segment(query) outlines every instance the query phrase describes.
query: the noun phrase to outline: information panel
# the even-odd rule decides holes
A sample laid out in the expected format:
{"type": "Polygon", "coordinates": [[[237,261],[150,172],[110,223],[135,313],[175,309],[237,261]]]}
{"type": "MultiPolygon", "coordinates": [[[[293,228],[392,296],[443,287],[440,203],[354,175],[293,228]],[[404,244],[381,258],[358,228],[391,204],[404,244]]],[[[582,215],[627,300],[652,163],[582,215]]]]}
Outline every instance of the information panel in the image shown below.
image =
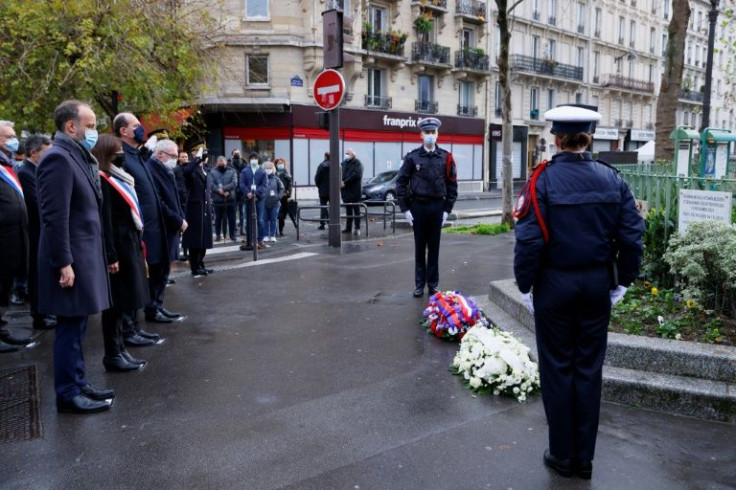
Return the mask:
{"type": "Polygon", "coordinates": [[[694,190],[680,189],[679,200],[678,232],[681,236],[686,233],[688,225],[693,222],[710,221],[719,221],[730,224],[731,222],[732,194],[728,192],[694,190]]]}

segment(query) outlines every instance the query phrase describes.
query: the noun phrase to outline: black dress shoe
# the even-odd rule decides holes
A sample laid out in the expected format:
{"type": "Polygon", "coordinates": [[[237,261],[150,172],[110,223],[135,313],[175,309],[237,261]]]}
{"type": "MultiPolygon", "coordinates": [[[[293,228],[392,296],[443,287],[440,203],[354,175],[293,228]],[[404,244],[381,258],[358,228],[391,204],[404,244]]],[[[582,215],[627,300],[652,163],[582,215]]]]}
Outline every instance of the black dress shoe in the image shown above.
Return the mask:
{"type": "Polygon", "coordinates": [[[10,297],[10,302],[12,305],[19,306],[23,306],[25,303],[25,298],[20,295],[16,293],[12,293],[10,297]]]}
{"type": "Polygon", "coordinates": [[[54,329],[57,323],[56,318],[49,315],[38,315],[38,314],[33,317],[33,329],[42,330],[47,330],[54,329]]]}
{"type": "Polygon", "coordinates": [[[155,341],[159,340],[160,336],[159,334],[145,331],[141,329],[137,330],[137,334],[145,339],[149,339],[155,341]]]}
{"type": "Polygon", "coordinates": [[[8,344],[0,340],[0,353],[5,353],[16,352],[19,350],[18,346],[8,344]]]}
{"type": "Polygon", "coordinates": [[[61,401],[57,400],[57,411],[60,413],[80,413],[80,414],[101,412],[107,410],[111,407],[111,403],[107,401],[99,401],[93,400],[83,395],[79,395],[68,401],[61,401]]]}
{"type": "Polygon", "coordinates": [[[544,464],[555,471],[561,476],[569,478],[573,475],[573,470],[569,459],[560,459],[550,454],[549,450],[547,449],[544,454],[544,464]]]}
{"type": "Polygon", "coordinates": [[[124,337],[124,345],[131,347],[137,347],[150,346],[155,344],[154,340],[144,338],[137,334],[132,335],[124,337]]]}
{"type": "Polygon", "coordinates": [[[202,270],[208,274],[208,275],[214,273],[215,271],[214,269],[208,268],[203,268],[202,270]]]}
{"type": "Polygon", "coordinates": [[[436,287],[430,287],[432,286],[428,287],[428,295],[431,296],[439,292],[439,289],[436,287]]]}
{"type": "Polygon", "coordinates": [[[147,322],[162,323],[170,323],[174,320],[163,315],[159,310],[154,313],[145,313],[145,319],[147,322]]]}
{"type": "Polygon", "coordinates": [[[113,389],[103,388],[95,388],[90,384],[86,384],[81,390],[82,394],[88,398],[94,400],[104,400],[111,399],[115,397],[115,393],[113,389]]]}
{"type": "Polygon", "coordinates": [[[136,358],[130,354],[127,350],[122,350],[121,354],[129,363],[136,364],[144,365],[147,364],[147,361],[141,360],[136,358]]]}
{"type": "Polygon", "coordinates": [[[424,288],[422,287],[417,287],[413,292],[413,297],[415,298],[419,298],[423,296],[424,292],[424,288]]]}
{"type": "Polygon", "coordinates": [[[592,472],[593,466],[591,461],[573,461],[573,467],[575,472],[579,477],[590,480],[592,477],[592,472]]]}
{"type": "Polygon", "coordinates": [[[172,319],[176,319],[181,317],[182,315],[181,314],[176,312],[172,312],[162,307],[158,309],[158,311],[165,316],[172,319]]]}
{"type": "Polygon", "coordinates": [[[345,229],[341,230],[341,233],[345,234],[349,234],[353,232],[352,231],[351,229],[345,229]]]}
{"type": "Polygon", "coordinates": [[[317,227],[318,230],[325,230],[325,226],[324,226],[320,225],[322,226],[317,227]]]}
{"type": "Polygon", "coordinates": [[[10,345],[21,346],[27,346],[36,342],[32,339],[27,337],[25,338],[17,338],[4,331],[0,331],[0,341],[10,345]]]}
{"type": "Polygon", "coordinates": [[[103,357],[103,365],[106,371],[113,372],[124,372],[137,371],[143,368],[146,364],[133,363],[129,362],[122,354],[120,354],[114,357],[103,357]]]}

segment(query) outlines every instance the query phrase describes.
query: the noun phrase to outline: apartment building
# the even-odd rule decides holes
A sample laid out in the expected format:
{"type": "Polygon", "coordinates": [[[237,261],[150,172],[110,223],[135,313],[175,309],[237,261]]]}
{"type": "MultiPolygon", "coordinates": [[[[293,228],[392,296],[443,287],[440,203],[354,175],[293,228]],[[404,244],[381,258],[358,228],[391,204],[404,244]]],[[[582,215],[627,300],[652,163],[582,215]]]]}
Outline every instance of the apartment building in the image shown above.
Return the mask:
{"type": "MultiPolygon", "coordinates": [[[[404,155],[420,143],[415,122],[429,114],[441,118],[440,144],[456,155],[461,190],[478,190],[498,185],[500,172],[501,107],[497,65],[499,45],[495,1],[472,0],[224,0],[221,65],[218,84],[200,100],[210,131],[209,143],[214,152],[228,154],[234,149],[259,152],[264,158],[285,157],[298,184],[308,193],[315,171],[329,145],[327,131],[319,127],[312,89],[315,78],[322,70],[322,11],[336,7],[344,11],[345,61],[340,70],[346,80],[347,96],[341,110],[341,137],[344,148],[353,148],[365,166],[365,177],[398,167],[404,155]]],[[[513,12],[511,53],[513,136],[513,178],[524,181],[532,162],[553,155],[554,145],[542,115],[547,109],[566,102],[596,105],[603,116],[595,134],[594,151],[634,149],[654,138],[657,95],[666,44],[671,0],[524,0],[513,12]]],[[[707,43],[707,0],[693,0],[693,20],[688,31],[688,52],[679,115],[684,123],[699,125],[707,43]]],[[[733,114],[714,103],[713,120],[733,126],[733,114]]]]}

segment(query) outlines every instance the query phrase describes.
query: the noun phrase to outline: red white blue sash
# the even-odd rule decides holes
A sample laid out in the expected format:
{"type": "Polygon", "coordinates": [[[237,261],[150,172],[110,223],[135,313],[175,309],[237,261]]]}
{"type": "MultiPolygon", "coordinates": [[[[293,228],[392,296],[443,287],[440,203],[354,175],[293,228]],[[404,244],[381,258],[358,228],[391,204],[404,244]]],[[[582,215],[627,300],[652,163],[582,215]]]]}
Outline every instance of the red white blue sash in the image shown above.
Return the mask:
{"type": "Polygon", "coordinates": [[[4,165],[0,164],[0,179],[8,183],[20,196],[23,199],[24,195],[21,184],[13,170],[8,168],[4,165]]]}
{"type": "Polygon", "coordinates": [[[133,218],[138,228],[142,230],[142,225],[143,223],[141,211],[137,196],[134,190],[124,181],[114,176],[109,176],[102,171],[99,171],[100,176],[103,178],[116,190],[131,209],[133,218]]]}

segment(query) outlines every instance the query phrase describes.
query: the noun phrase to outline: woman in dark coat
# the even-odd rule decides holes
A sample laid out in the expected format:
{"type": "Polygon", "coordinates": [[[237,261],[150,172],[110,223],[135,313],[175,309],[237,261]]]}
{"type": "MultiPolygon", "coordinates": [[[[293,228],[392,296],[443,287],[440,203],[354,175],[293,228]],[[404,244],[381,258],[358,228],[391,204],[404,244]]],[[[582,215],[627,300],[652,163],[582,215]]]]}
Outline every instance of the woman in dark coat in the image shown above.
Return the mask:
{"type": "Polygon", "coordinates": [[[120,139],[112,135],[102,134],[92,151],[99,163],[103,198],[102,215],[102,222],[110,283],[113,302],[111,307],[102,313],[102,323],[105,353],[103,359],[103,364],[106,370],[124,372],[142,369],[147,362],[133,358],[124,347],[122,328],[124,312],[138,310],[148,302],[149,296],[142,242],[142,221],[135,191],[135,183],[133,177],[121,169],[125,160],[120,139]]]}
{"type": "Polygon", "coordinates": [[[280,158],[275,161],[277,171],[277,175],[284,185],[284,192],[281,201],[281,206],[278,215],[278,225],[279,235],[283,237],[283,230],[285,226],[286,216],[289,216],[296,229],[298,226],[296,220],[296,206],[292,195],[293,183],[293,179],[288,170],[285,159],[280,158]]]}
{"type": "Polygon", "coordinates": [[[207,182],[207,172],[204,168],[204,163],[201,158],[195,157],[188,163],[182,166],[182,172],[185,177],[187,189],[187,201],[185,213],[188,226],[183,235],[183,246],[189,250],[189,260],[191,272],[193,277],[205,276],[214,271],[205,268],[203,260],[207,249],[213,248],[212,231],[212,218],[211,197],[207,182]]]}

